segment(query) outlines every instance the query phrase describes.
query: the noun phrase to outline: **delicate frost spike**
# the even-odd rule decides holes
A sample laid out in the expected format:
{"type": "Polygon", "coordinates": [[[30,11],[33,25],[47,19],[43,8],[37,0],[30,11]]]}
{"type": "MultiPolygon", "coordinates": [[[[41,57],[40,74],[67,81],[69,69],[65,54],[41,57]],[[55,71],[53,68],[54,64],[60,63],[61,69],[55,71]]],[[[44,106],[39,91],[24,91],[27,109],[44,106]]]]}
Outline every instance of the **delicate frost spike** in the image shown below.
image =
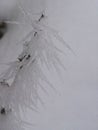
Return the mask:
{"type": "MultiPolygon", "coordinates": [[[[17,104],[17,105],[22,103],[23,106],[28,106],[28,102],[30,106],[30,102],[32,101],[33,106],[36,106],[35,100],[38,99],[39,99],[39,97],[37,93],[37,84],[39,83],[39,79],[43,79],[46,81],[42,76],[43,74],[38,63],[37,62],[41,61],[43,64],[44,62],[49,69],[52,65],[53,66],[58,70],[58,65],[60,65],[64,68],[57,55],[57,49],[52,41],[52,39],[49,40],[49,36],[51,39],[51,35],[50,28],[45,28],[48,27],[40,23],[43,18],[44,18],[44,14],[42,14],[38,20],[31,24],[32,27],[33,25],[32,32],[30,32],[30,37],[29,41],[24,42],[23,49],[22,53],[17,57],[18,61],[13,62],[13,64],[10,64],[10,66],[6,72],[1,77],[2,80],[8,80],[12,78],[14,78],[14,79],[11,86],[21,86],[19,89],[15,87],[14,99],[15,104],[17,104]],[[36,66],[33,64],[35,60],[36,60],[36,66]],[[29,86],[29,89],[27,90],[26,86],[29,86]],[[39,72],[37,71],[36,70],[36,69],[40,71],[39,72]],[[29,77],[25,75],[27,75],[28,73],[29,77]],[[30,79],[31,77],[35,79],[30,79]],[[21,95],[21,97],[20,99],[19,95],[21,95]],[[23,92],[23,95],[20,94],[23,92]],[[33,97],[32,100],[31,99],[32,96],[33,97]],[[16,98],[17,100],[16,102],[15,100],[16,98]],[[33,86],[33,87],[30,86],[34,85],[33,86]],[[29,97],[30,94],[31,97],[29,97]],[[18,98],[18,96],[19,97],[19,101],[18,98]],[[30,71],[28,70],[31,69],[30,71]],[[29,75],[31,74],[32,76],[29,75]],[[36,56],[36,59],[35,58],[36,56]],[[25,90],[27,91],[24,91],[25,90]]],[[[26,13],[22,8],[22,10],[27,17],[28,13],[26,13]]],[[[57,34],[53,33],[53,35],[55,34],[57,38],[57,34]]],[[[69,45],[68,47],[67,45],[68,49],[70,49],[69,45]]],[[[55,30],[51,31],[54,32],[54,31],[55,30]]],[[[28,33],[27,36],[29,36],[28,33]]],[[[59,39],[60,41],[62,40],[60,39],[59,39]]]]}
{"type": "MultiPolygon", "coordinates": [[[[46,89],[43,86],[41,82],[43,82],[49,86],[53,89],[56,90],[54,87],[48,80],[44,74],[41,67],[42,63],[43,65],[44,63],[49,70],[52,66],[53,67],[58,71],[59,71],[59,67],[65,68],[59,58],[59,53],[63,54],[62,50],[58,49],[51,38],[55,38],[66,46],[69,50],[73,52],[69,45],[67,45],[65,41],[61,38],[55,30],[42,23],[45,17],[45,14],[43,13],[40,15],[38,20],[33,21],[32,19],[32,15],[24,10],[25,9],[20,6],[20,8],[26,19],[27,17],[28,19],[28,25],[29,23],[32,28],[29,33],[27,33],[26,37],[21,40],[21,42],[23,45],[23,49],[22,51],[15,61],[7,64],[8,65],[8,69],[4,70],[6,71],[0,75],[0,108],[2,117],[4,115],[3,120],[0,115],[0,128],[2,128],[2,130],[7,130],[1,122],[6,122],[6,127],[8,123],[11,123],[11,126],[9,126],[8,130],[14,130],[18,129],[22,124],[23,127],[23,121],[21,120],[20,113],[21,109],[25,114],[26,110],[26,109],[30,109],[34,111],[37,111],[37,103],[39,102],[43,105],[44,105],[43,100],[42,102],[39,92],[38,94],[39,86],[46,93],[47,93],[46,89]],[[7,121],[5,121],[6,119],[7,117],[7,121]]],[[[12,22],[8,21],[9,23],[14,24],[21,24],[16,21],[12,22]]],[[[29,124],[25,122],[24,120],[24,124],[29,124]]],[[[20,25],[26,25],[24,23],[20,25]]],[[[21,130],[23,129],[22,126],[21,130]]]]}

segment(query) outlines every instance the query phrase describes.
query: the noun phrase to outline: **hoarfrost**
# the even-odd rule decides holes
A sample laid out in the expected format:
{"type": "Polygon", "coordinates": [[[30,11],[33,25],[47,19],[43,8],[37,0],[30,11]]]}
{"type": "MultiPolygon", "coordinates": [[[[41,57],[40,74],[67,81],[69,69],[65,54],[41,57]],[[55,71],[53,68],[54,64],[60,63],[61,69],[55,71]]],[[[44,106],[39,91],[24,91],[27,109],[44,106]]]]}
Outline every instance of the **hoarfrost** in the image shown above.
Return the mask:
{"type": "Polygon", "coordinates": [[[7,130],[5,129],[11,130],[12,127],[14,129],[13,130],[17,128],[18,129],[17,125],[21,124],[20,109],[22,109],[22,111],[26,111],[27,107],[28,108],[34,111],[37,111],[37,104],[38,100],[42,105],[44,103],[43,102],[40,97],[38,91],[39,87],[41,87],[43,91],[47,92],[46,91],[41,83],[41,81],[43,81],[47,84],[54,89],[54,88],[50,82],[49,82],[45,76],[41,65],[45,64],[48,69],[52,67],[54,67],[58,72],[59,66],[60,66],[64,68],[65,69],[64,65],[62,63],[59,58],[58,54],[60,53],[63,54],[62,50],[56,47],[56,46],[52,40],[52,38],[56,38],[59,42],[63,43],[69,50],[73,52],[69,45],[67,45],[65,41],[59,36],[57,31],[48,26],[43,22],[46,18],[44,13],[42,11],[42,13],[37,20],[32,21],[32,16],[31,14],[27,12],[20,5],[20,8],[25,18],[28,18],[29,23],[20,23],[17,21],[12,22],[10,21],[6,21],[7,23],[14,24],[20,24],[23,26],[30,23],[32,30],[27,34],[25,38],[20,41],[20,42],[23,46],[23,50],[17,58],[16,60],[7,64],[8,68],[7,70],[0,75],[0,104],[1,110],[3,106],[4,107],[6,112],[6,116],[2,115],[2,116],[0,115],[0,128],[2,128],[2,130],[7,130]],[[3,122],[4,124],[4,122],[9,124],[10,123],[12,125],[7,125],[5,126],[9,126],[9,128],[5,128],[3,122]],[[4,120],[4,121],[1,119],[2,117],[3,116],[4,120]]]}

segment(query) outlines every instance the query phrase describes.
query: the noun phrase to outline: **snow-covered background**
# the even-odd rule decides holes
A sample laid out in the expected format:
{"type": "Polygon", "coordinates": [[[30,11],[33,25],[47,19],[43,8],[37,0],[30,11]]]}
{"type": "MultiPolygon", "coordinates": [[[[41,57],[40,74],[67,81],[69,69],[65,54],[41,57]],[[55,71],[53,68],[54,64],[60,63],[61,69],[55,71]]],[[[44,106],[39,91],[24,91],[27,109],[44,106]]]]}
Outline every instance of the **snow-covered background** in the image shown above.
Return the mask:
{"type": "MultiPolygon", "coordinates": [[[[30,115],[32,122],[36,123],[33,130],[98,130],[98,57],[97,59],[98,52],[97,50],[98,48],[98,2],[97,0],[47,0],[46,8],[47,10],[47,16],[49,17],[49,21],[50,25],[60,31],[62,35],[66,41],[73,49],[77,56],[73,56],[73,54],[67,54],[63,60],[67,69],[65,72],[62,72],[62,83],[56,83],[57,78],[53,77],[55,87],[60,91],[60,94],[51,93],[48,100],[48,96],[43,96],[46,97],[45,102],[45,108],[39,106],[39,113],[37,113],[30,115]]],[[[21,26],[17,27],[17,25],[10,26],[8,31],[5,36],[0,42],[0,62],[6,62],[14,59],[21,50],[20,45],[18,44],[13,44],[23,37],[28,29],[28,27],[21,26]]],[[[24,0],[25,5],[29,11],[32,11],[33,8],[39,11],[41,8],[45,8],[45,6],[41,0],[35,0],[37,4],[32,0],[32,4],[30,4],[30,0],[26,1],[24,0]],[[28,2],[31,6],[28,8],[28,2]]],[[[17,18],[21,21],[22,20],[20,17],[22,14],[17,18]]],[[[15,12],[18,13],[19,10],[15,12]]],[[[0,5],[3,2],[1,1],[0,5]]],[[[9,0],[7,1],[13,1],[9,0]]]]}

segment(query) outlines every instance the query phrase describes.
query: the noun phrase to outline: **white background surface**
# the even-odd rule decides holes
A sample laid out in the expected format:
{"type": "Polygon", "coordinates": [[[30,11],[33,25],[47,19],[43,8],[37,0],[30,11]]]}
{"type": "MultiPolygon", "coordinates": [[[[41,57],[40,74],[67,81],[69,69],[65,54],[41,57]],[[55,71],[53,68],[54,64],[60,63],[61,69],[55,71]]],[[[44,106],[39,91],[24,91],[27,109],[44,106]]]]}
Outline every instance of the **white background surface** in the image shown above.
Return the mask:
{"type": "Polygon", "coordinates": [[[98,128],[98,74],[98,59],[97,57],[98,53],[97,48],[98,50],[98,1],[96,0],[56,0],[52,1],[53,0],[49,1],[50,5],[48,4],[50,11],[49,15],[51,16],[51,23],[54,22],[53,26],[57,28],[61,31],[65,40],[69,43],[76,53],[75,62],[72,63],[70,69],[68,69],[68,72],[65,72],[64,83],[61,87],[61,91],[62,91],[61,97],[57,97],[53,103],[54,104],[50,104],[46,111],[42,113],[40,124],[37,129],[37,130],[41,129],[42,130],[97,130],[98,128]]]}

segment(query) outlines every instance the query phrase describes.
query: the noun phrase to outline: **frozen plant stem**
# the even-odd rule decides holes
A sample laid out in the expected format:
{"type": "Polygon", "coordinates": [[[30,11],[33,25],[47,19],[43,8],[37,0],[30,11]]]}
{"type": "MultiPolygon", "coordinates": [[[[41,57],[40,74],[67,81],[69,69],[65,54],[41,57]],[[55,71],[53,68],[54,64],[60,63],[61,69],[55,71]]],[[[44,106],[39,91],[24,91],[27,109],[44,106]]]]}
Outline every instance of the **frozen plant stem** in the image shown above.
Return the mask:
{"type": "MultiPolygon", "coordinates": [[[[23,45],[23,49],[22,51],[15,61],[11,62],[7,64],[8,68],[6,71],[1,74],[0,79],[0,96],[1,94],[0,103],[0,111],[1,115],[5,115],[6,116],[9,112],[13,113],[13,111],[17,112],[19,116],[20,108],[24,111],[25,107],[34,110],[38,109],[37,108],[37,101],[39,101],[43,104],[38,92],[38,86],[42,86],[41,81],[43,81],[50,86],[52,86],[47,79],[42,70],[40,63],[45,64],[48,69],[52,67],[54,67],[57,71],[59,68],[59,66],[64,67],[62,63],[59,58],[58,54],[61,53],[62,55],[62,51],[56,47],[52,40],[52,38],[54,38],[65,45],[69,50],[73,52],[69,45],[67,45],[65,41],[61,38],[55,30],[48,26],[42,23],[45,17],[45,15],[43,12],[40,16],[38,20],[32,21],[32,15],[24,10],[20,5],[20,8],[25,17],[29,18],[28,19],[31,23],[30,25],[32,29],[22,41],[20,41],[23,45]]],[[[6,24],[2,23],[0,23],[0,28],[2,27],[4,30],[6,24]]],[[[8,21],[5,21],[13,24],[17,24],[18,22],[16,21],[12,22],[8,21]]],[[[15,119],[20,118],[15,115],[14,114],[15,119]]],[[[26,24],[22,24],[23,26],[26,24]]],[[[26,23],[27,24],[30,22],[26,23]]]]}

